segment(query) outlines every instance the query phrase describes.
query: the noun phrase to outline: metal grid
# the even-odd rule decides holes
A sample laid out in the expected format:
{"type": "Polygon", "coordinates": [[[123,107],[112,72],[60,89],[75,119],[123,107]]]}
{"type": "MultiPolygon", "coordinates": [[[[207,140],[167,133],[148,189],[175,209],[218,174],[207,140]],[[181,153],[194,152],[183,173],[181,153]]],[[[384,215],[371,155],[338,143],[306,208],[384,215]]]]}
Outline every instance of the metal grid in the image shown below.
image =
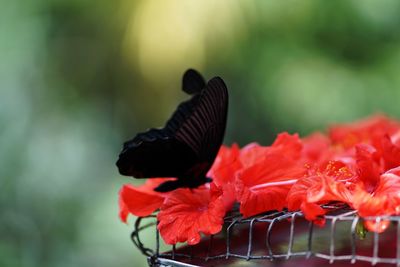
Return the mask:
{"type": "Polygon", "coordinates": [[[247,219],[242,218],[236,210],[225,216],[224,228],[218,240],[225,242],[223,251],[215,252],[214,245],[216,237],[212,236],[204,239],[208,244],[204,246],[202,255],[197,255],[193,252],[193,248],[189,246],[183,252],[172,245],[169,252],[160,253],[160,236],[156,230],[156,245],[155,249],[146,248],[140,238],[141,231],[150,226],[156,227],[156,215],[137,219],[131,237],[134,243],[148,259],[151,266],[191,266],[190,261],[195,259],[204,263],[215,260],[235,258],[245,260],[288,260],[295,257],[326,259],[331,263],[338,261],[347,261],[354,264],[359,261],[368,262],[372,265],[380,263],[400,267],[400,216],[386,216],[362,218],[357,216],[356,212],[343,205],[327,205],[323,207],[331,211],[325,216],[326,222],[324,229],[327,234],[328,245],[326,251],[318,251],[313,246],[313,242],[318,236],[318,228],[311,222],[305,222],[303,214],[299,211],[293,212],[286,211],[276,212],[271,212],[247,219]],[[373,249],[370,255],[362,255],[357,252],[359,244],[357,230],[357,225],[362,220],[370,220],[378,223],[384,220],[390,220],[395,234],[391,233],[390,237],[395,251],[390,257],[379,257],[379,242],[381,234],[375,233],[370,233],[370,240],[362,240],[373,249]],[[288,231],[284,231],[275,235],[288,235],[284,251],[275,249],[273,241],[274,229],[283,223],[287,224],[288,231]],[[265,227],[264,249],[254,254],[255,238],[254,232],[256,224],[265,227]],[[233,241],[234,237],[234,230],[239,227],[246,229],[247,237],[241,236],[242,244],[246,248],[240,252],[235,251],[233,241]],[[296,238],[295,228],[299,228],[300,222],[307,225],[302,236],[307,239],[303,240],[304,248],[300,249],[293,249],[296,238]],[[338,247],[336,239],[346,234],[350,242],[349,250],[345,252],[338,247]],[[338,233],[337,226],[342,222],[346,222],[347,231],[338,233]],[[152,223],[141,226],[143,219],[152,218],[152,223]]]}

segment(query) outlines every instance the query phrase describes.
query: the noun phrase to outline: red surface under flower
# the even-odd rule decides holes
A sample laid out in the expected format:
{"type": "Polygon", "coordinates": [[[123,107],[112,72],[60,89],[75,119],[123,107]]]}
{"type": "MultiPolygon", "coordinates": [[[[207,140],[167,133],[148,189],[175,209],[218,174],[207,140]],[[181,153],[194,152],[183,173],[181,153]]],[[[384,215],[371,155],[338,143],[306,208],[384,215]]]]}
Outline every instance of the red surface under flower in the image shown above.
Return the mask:
{"type": "Polygon", "coordinates": [[[210,189],[205,186],[193,190],[187,189],[179,189],[172,192],[165,201],[161,208],[161,210],[157,217],[159,221],[158,228],[162,237],[167,244],[175,244],[178,242],[187,242],[190,246],[200,242],[200,232],[208,235],[217,233],[222,229],[223,219],[226,211],[221,196],[221,192],[212,183],[210,189]]]}

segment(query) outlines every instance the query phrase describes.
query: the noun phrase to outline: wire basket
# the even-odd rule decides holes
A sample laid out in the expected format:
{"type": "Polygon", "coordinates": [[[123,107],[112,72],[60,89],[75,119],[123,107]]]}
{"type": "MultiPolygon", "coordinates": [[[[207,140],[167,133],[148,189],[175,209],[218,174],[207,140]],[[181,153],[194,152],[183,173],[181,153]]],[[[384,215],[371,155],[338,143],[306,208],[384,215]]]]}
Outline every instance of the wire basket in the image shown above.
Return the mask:
{"type": "Polygon", "coordinates": [[[361,218],[357,216],[356,212],[343,205],[336,204],[323,206],[330,211],[325,217],[326,221],[325,226],[319,227],[306,220],[300,211],[292,212],[287,211],[275,212],[270,212],[253,217],[243,219],[236,208],[224,218],[225,223],[221,233],[203,238],[201,242],[194,246],[183,246],[179,248],[172,246],[168,252],[160,252],[160,237],[156,229],[156,247],[152,249],[145,247],[140,238],[142,230],[151,226],[155,228],[156,216],[154,215],[137,219],[131,237],[134,243],[148,259],[149,266],[234,266],[241,261],[252,261],[252,265],[273,265],[277,262],[285,261],[295,263],[298,267],[300,262],[307,266],[320,266],[328,261],[338,266],[347,266],[350,262],[356,266],[364,266],[368,263],[379,266],[400,266],[400,216],[389,216],[361,218]],[[379,223],[383,220],[388,220],[392,222],[387,230],[381,234],[372,232],[368,233],[363,232],[361,225],[363,220],[369,220],[379,223]],[[153,220],[148,224],[141,227],[143,220],[153,220]]]}

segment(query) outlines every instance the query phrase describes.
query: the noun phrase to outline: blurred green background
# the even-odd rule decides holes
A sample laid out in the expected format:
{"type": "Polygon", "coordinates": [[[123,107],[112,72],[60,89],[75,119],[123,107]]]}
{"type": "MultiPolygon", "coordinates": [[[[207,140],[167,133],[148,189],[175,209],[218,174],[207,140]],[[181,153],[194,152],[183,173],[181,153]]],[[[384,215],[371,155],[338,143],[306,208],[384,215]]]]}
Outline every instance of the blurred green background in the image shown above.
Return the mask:
{"type": "MultiPolygon", "coordinates": [[[[196,68],[208,78],[218,75],[224,78],[230,90],[230,109],[225,144],[236,142],[242,145],[254,140],[268,145],[279,131],[298,132],[302,135],[325,128],[329,123],[354,120],[380,110],[400,119],[400,2],[392,0],[336,1],[231,1],[159,1],[155,0],[129,1],[30,0],[24,1],[2,0],[0,7],[0,266],[144,266],[146,262],[129,240],[132,224],[126,225],[118,220],[117,195],[122,183],[138,182],[119,175],[114,164],[123,142],[146,128],[163,125],[179,102],[187,98],[180,90],[181,75],[188,67],[196,68]]],[[[154,233],[148,233],[148,241],[152,243],[154,233]]]]}

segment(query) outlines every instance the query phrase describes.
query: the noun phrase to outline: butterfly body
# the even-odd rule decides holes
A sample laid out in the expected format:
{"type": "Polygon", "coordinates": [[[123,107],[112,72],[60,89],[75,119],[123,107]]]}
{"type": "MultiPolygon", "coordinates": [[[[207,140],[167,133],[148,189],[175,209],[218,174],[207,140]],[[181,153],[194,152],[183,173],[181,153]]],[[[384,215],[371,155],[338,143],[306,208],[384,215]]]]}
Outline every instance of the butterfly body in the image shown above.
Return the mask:
{"type": "Polygon", "coordinates": [[[228,103],[228,93],[225,85],[221,78],[215,77],[206,84],[201,76],[191,69],[185,73],[183,80],[183,90],[192,95],[192,98],[180,104],[163,129],[151,129],[143,133],[137,134],[132,140],[125,142],[117,163],[119,171],[122,175],[132,176],[136,178],[175,177],[178,180],[166,182],[157,187],[155,191],[167,192],[182,187],[194,188],[212,180],[205,175],[212,165],[223,139],[226,122],[228,103]]]}

